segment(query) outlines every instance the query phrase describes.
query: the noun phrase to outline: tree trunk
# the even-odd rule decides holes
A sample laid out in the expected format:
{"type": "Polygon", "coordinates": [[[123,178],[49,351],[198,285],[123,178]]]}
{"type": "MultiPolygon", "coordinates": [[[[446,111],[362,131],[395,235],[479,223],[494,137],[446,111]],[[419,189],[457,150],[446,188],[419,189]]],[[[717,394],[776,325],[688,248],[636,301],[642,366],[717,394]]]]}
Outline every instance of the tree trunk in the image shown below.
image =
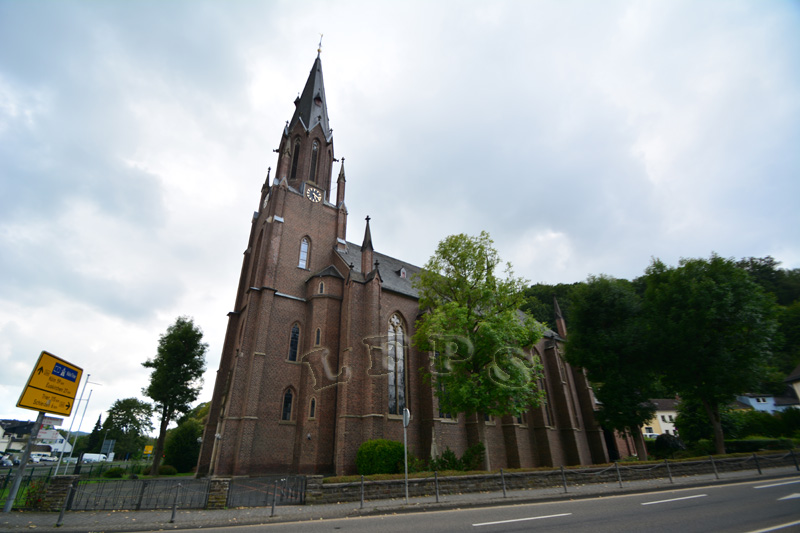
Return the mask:
{"type": "Polygon", "coordinates": [[[630,427],[628,430],[632,435],[639,460],[644,461],[648,460],[648,454],[646,444],[643,435],[641,431],[641,427],[634,427],[631,432],[630,427]]]}
{"type": "Polygon", "coordinates": [[[159,433],[153,452],[153,462],[151,468],[151,476],[158,476],[160,466],[164,448],[164,445],[167,428],[170,421],[169,415],[164,411],[162,411],[159,433]]]}
{"type": "Polygon", "coordinates": [[[711,405],[706,399],[701,400],[712,426],[715,446],[715,453],[722,455],[726,453],[724,439],[724,434],[721,423],[721,415],[719,411],[719,405],[717,404],[711,405]]]}

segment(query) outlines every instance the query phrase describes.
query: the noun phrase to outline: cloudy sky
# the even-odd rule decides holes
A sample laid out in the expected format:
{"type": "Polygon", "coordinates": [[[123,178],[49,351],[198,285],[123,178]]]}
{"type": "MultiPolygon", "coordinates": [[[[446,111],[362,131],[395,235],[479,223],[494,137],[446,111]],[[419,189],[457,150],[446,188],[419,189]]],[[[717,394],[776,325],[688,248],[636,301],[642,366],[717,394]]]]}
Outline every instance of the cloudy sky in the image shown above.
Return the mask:
{"type": "Polygon", "coordinates": [[[149,378],[141,363],[155,354],[158,338],[179,315],[192,315],[210,344],[202,400],[209,400],[250,226],[268,166],[274,168],[279,137],[311,68],[322,32],[322,61],[336,156],[346,158],[349,241],[362,242],[364,217],[370,214],[373,242],[378,251],[422,265],[445,235],[489,231],[502,257],[530,282],[576,282],[596,273],[628,278],[640,275],[654,256],[675,265],[680,257],[775,257],[786,268],[800,268],[800,3],[791,1],[405,1],[401,2],[93,1],[39,2],[0,0],[0,418],[33,418],[36,413],[14,407],[40,351],[47,350],[84,368],[92,394],[81,429],[87,430],[116,399],[140,395],[149,378]]]}

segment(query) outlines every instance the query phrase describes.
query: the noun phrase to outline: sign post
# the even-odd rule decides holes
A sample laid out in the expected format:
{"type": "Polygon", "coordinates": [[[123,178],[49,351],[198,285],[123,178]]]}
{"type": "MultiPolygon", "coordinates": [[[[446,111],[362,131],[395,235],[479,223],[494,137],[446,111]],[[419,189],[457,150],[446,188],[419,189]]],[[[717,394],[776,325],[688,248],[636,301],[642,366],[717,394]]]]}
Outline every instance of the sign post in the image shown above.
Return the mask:
{"type": "Polygon", "coordinates": [[[404,441],[404,456],[405,478],[405,501],[407,506],[409,502],[408,499],[408,474],[407,441],[407,428],[410,422],[410,411],[406,408],[404,408],[403,413],[404,441]]]}
{"type": "Polygon", "coordinates": [[[31,430],[30,436],[6,500],[3,511],[7,513],[11,511],[22,480],[27,463],[30,457],[33,444],[45,419],[45,413],[51,413],[69,416],[74,406],[74,399],[84,370],[47,352],[42,351],[16,406],[38,411],[37,419],[31,430]]]}

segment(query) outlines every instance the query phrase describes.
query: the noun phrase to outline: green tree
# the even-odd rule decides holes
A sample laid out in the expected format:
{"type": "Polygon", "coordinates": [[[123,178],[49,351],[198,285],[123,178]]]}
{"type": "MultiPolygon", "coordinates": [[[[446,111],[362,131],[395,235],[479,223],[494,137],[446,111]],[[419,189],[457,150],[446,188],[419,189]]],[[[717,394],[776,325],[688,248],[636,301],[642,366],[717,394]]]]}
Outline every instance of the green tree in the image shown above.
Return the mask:
{"type": "MultiPolygon", "coordinates": [[[[520,311],[524,298],[525,280],[514,277],[509,263],[505,265],[504,274],[498,271],[504,266],[487,232],[482,232],[478,238],[462,234],[450,236],[440,242],[435,253],[414,281],[414,285],[419,291],[420,307],[424,312],[418,321],[413,341],[419,349],[432,354],[430,367],[424,371],[426,380],[437,383],[436,392],[441,408],[446,412],[476,415],[479,421],[490,415],[519,414],[538,404],[544,395],[537,386],[542,364],[524,348],[532,346],[541,336],[542,328],[531,316],[520,311]]],[[[485,468],[490,469],[484,423],[478,423],[478,438],[487,450],[485,468]]]]}
{"type": "Polygon", "coordinates": [[[85,452],[90,453],[99,453],[102,442],[102,430],[101,415],[99,415],[95,425],[86,442],[86,448],[85,452]]]}
{"type": "Polygon", "coordinates": [[[149,386],[143,389],[143,393],[154,401],[156,410],[160,418],[159,434],[153,452],[152,472],[157,472],[161,461],[168,425],[177,416],[188,411],[192,402],[197,399],[202,381],[202,375],[205,369],[205,355],[208,345],[202,342],[203,334],[199,327],[195,326],[192,319],[187,317],[179,317],[160,338],[156,357],[141,364],[152,369],[149,386]]]}
{"type": "Polygon", "coordinates": [[[566,346],[566,357],[571,364],[586,369],[588,379],[593,383],[595,394],[602,406],[597,413],[598,420],[605,428],[631,432],[640,458],[647,459],[647,451],[640,427],[654,416],[655,408],[650,399],[660,396],[658,371],[654,367],[645,343],[642,301],[631,282],[601,276],[588,278],[587,283],[576,287],[572,292],[572,305],[569,317],[570,333],[566,346]]]}
{"type": "Polygon", "coordinates": [[[569,316],[570,312],[573,291],[584,283],[562,284],[551,285],[539,283],[530,286],[524,290],[525,300],[521,308],[530,314],[539,322],[552,327],[555,314],[554,304],[554,300],[558,300],[559,306],[565,316],[569,316]]]}
{"type": "Polygon", "coordinates": [[[203,426],[200,421],[194,418],[187,418],[175,428],[169,431],[165,444],[164,463],[173,466],[180,473],[190,472],[196,466],[200,451],[200,440],[203,430],[203,426]]]}
{"type": "Polygon", "coordinates": [[[148,433],[154,429],[151,420],[154,408],[148,403],[135,398],[116,400],[108,412],[108,416],[103,424],[103,428],[106,432],[104,438],[116,440],[114,449],[115,457],[126,459],[142,452],[148,433]]]}
{"type": "Polygon", "coordinates": [[[682,259],[678,268],[669,267],[655,259],[646,271],[645,312],[650,350],[667,386],[677,391],[682,399],[696,400],[702,405],[711,423],[717,453],[725,453],[724,434],[721,422],[721,407],[733,401],[735,394],[754,389],[763,373],[764,361],[769,359],[776,328],[773,300],[752,280],[749,274],[732,260],[713,255],[708,259],[682,259]]]}

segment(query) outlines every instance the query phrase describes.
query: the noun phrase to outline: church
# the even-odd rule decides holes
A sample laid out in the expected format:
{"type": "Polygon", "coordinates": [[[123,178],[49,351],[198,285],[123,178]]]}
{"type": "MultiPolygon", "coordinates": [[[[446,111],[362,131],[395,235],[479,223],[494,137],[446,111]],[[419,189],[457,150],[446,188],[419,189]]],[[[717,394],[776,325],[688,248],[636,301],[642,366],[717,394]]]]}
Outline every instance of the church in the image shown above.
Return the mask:
{"type": "Polygon", "coordinates": [[[233,309],[229,312],[226,335],[197,468],[197,475],[238,476],[284,473],[356,474],[356,452],[364,441],[381,438],[403,442],[403,408],[412,413],[408,433],[408,451],[421,459],[433,458],[449,448],[459,456],[478,439],[478,424],[483,424],[491,468],[515,468],[603,463],[609,461],[606,440],[594,417],[594,397],[581,369],[573,368],[562,358],[566,326],[558,311],[556,317],[557,331],[550,331],[531,349],[544,365],[544,376],[538,385],[546,390],[547,400],[522,415],[484,418],[440,411],[434,388],[422,379],[419,369],[428,366],[430,354],[419,352],[410,342],[420,310],[412,279],[421,268],[375,251],[367,217],[360,245],[347,240],[346,184],[344,162],[336,160],[319,53],[290,119],[282,130],[273,182],[268,173],[253,216],[233,309]]]}

